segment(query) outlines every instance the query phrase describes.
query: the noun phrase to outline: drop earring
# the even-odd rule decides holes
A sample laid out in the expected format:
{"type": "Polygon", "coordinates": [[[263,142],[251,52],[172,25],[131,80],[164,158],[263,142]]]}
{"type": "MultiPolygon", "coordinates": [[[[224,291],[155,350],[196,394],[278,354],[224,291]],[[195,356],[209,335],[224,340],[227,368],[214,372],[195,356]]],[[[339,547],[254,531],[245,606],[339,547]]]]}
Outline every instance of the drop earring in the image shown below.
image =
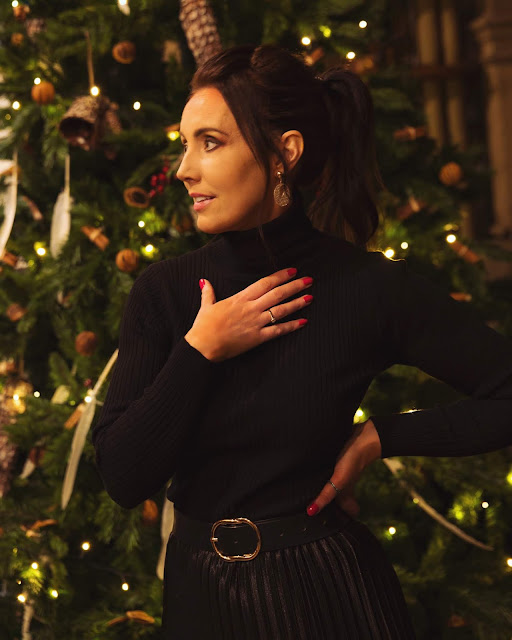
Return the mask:
{"type": "Polygon", "coordinates": [[[279,183],[275,186],[274,193],[274,200],[279,206],[284,207],[290,204],[291,200],[291,194],[289,186],[284,183],[284,179],[282,171],[278,171],[277,175],[279,179],[279,183]]]}

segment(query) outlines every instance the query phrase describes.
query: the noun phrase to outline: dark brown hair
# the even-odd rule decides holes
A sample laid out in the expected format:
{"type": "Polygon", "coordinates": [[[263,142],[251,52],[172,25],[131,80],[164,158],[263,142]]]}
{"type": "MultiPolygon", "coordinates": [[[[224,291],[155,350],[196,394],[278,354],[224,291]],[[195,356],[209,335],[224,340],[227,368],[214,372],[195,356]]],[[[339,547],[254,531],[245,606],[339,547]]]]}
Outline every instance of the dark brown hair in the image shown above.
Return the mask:
{"type": "Polygon", "coordinates": [[[200,88],[213,87],[219,90],[231,111],[244,138],[266,175],[266,193],[270,185],[271,157],[274,153],[283,164],[286,180],[293,189],[312,187],[316,194],[306,213],[316,228],[364,247],[377,229],[379,220],[374,200],[374,187],[382,183],[375,158],[373,106],[369,90],[359,77],[341,67],[332,68],[317,77],[301,57],[275,45],[241,45],[229,48],[211,57],[196,70],[190,85],[191,95],[200,88]],[[304,140],[304,152],[292,171],[288,171],[286,162],[277,145],[281,134],[292,129],[300,131],[304,140]]]}

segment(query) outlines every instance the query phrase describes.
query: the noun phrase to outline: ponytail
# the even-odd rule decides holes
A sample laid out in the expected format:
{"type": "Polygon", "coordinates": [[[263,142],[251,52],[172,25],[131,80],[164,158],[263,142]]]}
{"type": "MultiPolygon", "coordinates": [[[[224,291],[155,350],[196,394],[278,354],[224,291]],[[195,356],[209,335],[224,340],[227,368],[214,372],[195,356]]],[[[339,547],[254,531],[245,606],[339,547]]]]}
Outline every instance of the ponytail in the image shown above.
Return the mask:
{"type": "Polygon", "coordinates": [[[375,189],[383,185],[376,159],[375,147],[373,102],[367,85],[356,75],[339,67],[328,70],[316,78],[323,87],[324,102],[329,116],[330,145],[327,149],[328,157],[319,180],[317,195],[309,209],[310,216],[317,227],[364,247],[375,232],[380,221],[375,201],[375,189]]]}

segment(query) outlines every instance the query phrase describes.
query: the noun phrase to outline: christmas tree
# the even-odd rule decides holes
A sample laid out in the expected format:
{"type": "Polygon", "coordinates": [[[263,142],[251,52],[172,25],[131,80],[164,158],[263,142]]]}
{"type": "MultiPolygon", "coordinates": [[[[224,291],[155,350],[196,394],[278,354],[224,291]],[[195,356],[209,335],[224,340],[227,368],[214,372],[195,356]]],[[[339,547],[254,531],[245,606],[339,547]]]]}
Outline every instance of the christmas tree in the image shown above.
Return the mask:
{"type": "MultiPolygon", "coordinates": [[[[297,52],[318,71],[342,64],[362,77],[371,90],[376,110],[378,157],[385,187],[379,195],[380,227],[368,248],[382,251],[390,258],[406,258],[412,268],[446,287],[453,297],[479,309],[497,331],[512,335],[508,281],[488,283],[482,259],[485,255],[507,260],[511,257],[484,238],[478,241],[464,233],[468,206],[485,194],[489,172],[480,147],[438,146],[429,132],[418,87],[394,42],[403,12],[402,2],[345,0],[283,1],[269,3],[142,0],[90,0],[88,4],[15,0],[0,7],[1,35],[0,173],[3,217],[0,233],[0,575],[0,639],[160,638],[163,558],[174,515],[164,489],[131,511],[119,507],[105,492],[94,461],[90,430],[101,406],[115,359],[122,309],[134,280],[150,264],[200,247],[210,238],[198,231],[185,188],[174,176],[180,160],[179,121],[194,68],[216,51],[235,44],[273,42],[297,52]]],[[[356,488],[361,518],[382,542],[399,576],[420,638],[506,638],[512,631],[512,550],[511,527],[512,475],[509,450],[462,458],[396,458],[380,461],[365,471],[356,488]]],[[[354,419],[361,422],[372,414],[431,407],[457,398],[455,391],[417,369],[396,365],[375,379],[354,419]]]]}

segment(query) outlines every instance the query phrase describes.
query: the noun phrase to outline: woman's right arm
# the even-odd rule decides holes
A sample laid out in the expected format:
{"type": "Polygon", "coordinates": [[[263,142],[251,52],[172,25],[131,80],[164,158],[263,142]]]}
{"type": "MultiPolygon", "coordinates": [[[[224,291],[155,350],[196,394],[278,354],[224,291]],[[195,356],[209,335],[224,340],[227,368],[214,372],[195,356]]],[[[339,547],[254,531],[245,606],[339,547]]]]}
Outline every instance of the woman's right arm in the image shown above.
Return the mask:
{"type": "Polygon", "coordinates": [[[161,489],[174,473],[182,453],[183,442],[192,430],[217,366],[181,337],[171,350],[172,340],[160,303],[158,291],[159,266],[155,264],[148,267],[134,282],[126,303],[120,328],[118,357],[114,367],[111,380],[99,418],[91,433],[96,455],[96,462],[106,490],[114,501],[125,508],[133,508],[161,489]]]}

